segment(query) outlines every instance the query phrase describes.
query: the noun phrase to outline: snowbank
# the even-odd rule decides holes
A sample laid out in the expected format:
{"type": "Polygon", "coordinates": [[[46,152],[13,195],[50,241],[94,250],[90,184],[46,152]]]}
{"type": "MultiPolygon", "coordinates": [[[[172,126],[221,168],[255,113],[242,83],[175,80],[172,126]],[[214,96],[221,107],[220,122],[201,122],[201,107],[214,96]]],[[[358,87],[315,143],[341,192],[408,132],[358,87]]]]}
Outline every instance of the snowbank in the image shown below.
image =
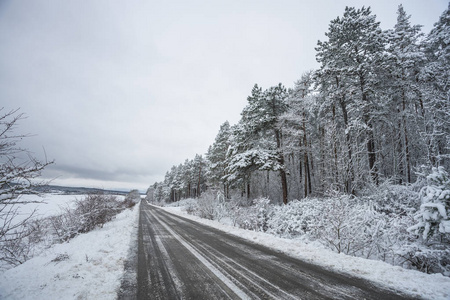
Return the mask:
{"type": "Polygon", "coordinates": [[[185,212],[182,207],[162,207],[167,211],[240,237],[282,252],[289,255],[324,267],[335,271],[370,280],[378,285],[393,289],[400,290],[410,294],[428,299],[433,299],[446,300],[450,299],[450,278],[439,274],[427,274],[412,270],[408,270],[379,261],[370,260],[336,253],[324,248],[321,244],[317,243],[306,244],[301,241],[293,239],[284,239],[265,233],[246,230],[223,224],[216,221],[202,219],[196,216],[190,215],[185,212]]]}
{"type": "Polygon", "coordinates": [[[118,215],[113,221],[105,224],[103,228],[95,230],[89,233],[80,235],[71,240],[67,243],[54,245],[43,253],[19,266],[9,270],[0,275],[0,299],[115,299],[117,292],[120,287],[120,282],[124,269],[124,262],[127,256],[131,240],[137,236],[139,204],[130,210],[126,210],[118,215]]]}

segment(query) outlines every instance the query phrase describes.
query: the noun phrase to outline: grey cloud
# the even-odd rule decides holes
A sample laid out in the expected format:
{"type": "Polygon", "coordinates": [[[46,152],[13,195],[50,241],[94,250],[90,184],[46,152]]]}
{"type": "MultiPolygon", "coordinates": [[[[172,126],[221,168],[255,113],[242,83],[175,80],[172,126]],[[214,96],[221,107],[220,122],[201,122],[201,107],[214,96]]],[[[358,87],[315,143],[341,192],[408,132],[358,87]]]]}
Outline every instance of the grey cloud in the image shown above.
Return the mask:
{"type": "MultiPolygon", "coordinates": [[[[172,166],[207,150],[223,121],[237,122],[254,82],[266,88],[281,82],[288,87],[301,76],[302,72],[316,67],[314,47],[319,39],[324,40],[329,21],[342,13],[346,5],[361,6],[360,1],[223,1],[145,1],[141,0],[119,1],[91,1],[25,0],[25,1],[0,1],[0,107],[13,108],[20,107],[29,117],[20,124],[19,130],[36,135],[23,141],[23,146],[28,148],[40,158],[44,157],[43,146],[49,158],[57,161],[43,174],[48,178],[55,178],[55,184],[133,187],[144,189],[157,180],[163,180],[165,172],[172,166]]],[[[424,24],[427,32],[447,6],[447,1],[431,1],[413,0],[405,3],[405,9],[412,16],[412,22],[424,24]]],[[[394,26],[398,1],[370,1],[364,4],[372,6],[384,28],[394,26]]]]}

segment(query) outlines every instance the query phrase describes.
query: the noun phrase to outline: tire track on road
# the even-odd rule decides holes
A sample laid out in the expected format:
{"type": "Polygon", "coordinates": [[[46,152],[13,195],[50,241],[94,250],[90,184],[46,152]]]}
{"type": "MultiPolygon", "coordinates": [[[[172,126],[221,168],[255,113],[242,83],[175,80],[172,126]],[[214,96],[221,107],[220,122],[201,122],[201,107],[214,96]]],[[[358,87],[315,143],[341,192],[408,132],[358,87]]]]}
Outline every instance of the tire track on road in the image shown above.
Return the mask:
{"type": "MultiPolygon", "coordinates": [[[[372,283],[366,280],[332,272],[321,267],[299,260],[257,244],[203,225],[191,220],[171,214],[161,209],[145,204],[146,223],[155,228],[148,233],[158,237],[150,239],[156,244],[154,256],[163,257],[168,266],[163,269],[172,274],[173,282],[171,283],[178,291],[179,299],[335,299],[414,299],[403,294],[377,287],[372,283]]],[[[159,260],[149,253],[149,259],[159,260]]]]}
{"type": "Polygon", "coordinates": [[[142,240],[147,253],[142,259],[142,265],[149,268],[147,276],[140,272],[141,278],[138,277],[138,287],[145,291],[138,293],[138,299],[245,299],[245,295],[238,295],[206,266],[179,241],[168,226],[148,209],[143,209],[142,222],[148,225],[143,225],[142,240]],[[145,244],[145,237],[146,233],[150,238],[147,239],[151,242],[145,244]],[[146,232],[145,228],[150,229],[146,232]],[[147,285],[147,289],[143,288],[147,285]]]}

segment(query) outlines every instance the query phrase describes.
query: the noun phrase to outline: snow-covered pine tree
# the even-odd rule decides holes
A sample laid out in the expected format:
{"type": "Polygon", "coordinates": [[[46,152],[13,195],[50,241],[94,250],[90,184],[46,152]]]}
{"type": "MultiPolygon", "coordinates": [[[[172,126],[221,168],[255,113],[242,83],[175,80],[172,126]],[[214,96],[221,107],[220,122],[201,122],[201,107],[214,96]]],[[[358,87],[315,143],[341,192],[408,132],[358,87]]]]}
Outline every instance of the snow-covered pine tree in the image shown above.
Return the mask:
{"type": "Polygon", "coordinates": [[[194,175],[193,165],[193,161],[191,160],[186,159],[184,163],[181,168],[181,176],[183,192],[183,198],[191,198],[193,193],[193,186],[194,186],[193,182],[195,182],[194,175]]]}
{"type": "MultiPolygon", "coordinates": [[[[316,58],[321,65],[320,74],[321,81],[326,97],[330,97],[338,103],[342,111],[342,116],[346,125],[345,131],[350,135],[347,139],[349,144],[357,142],[364,143],[366,148],[367,160],[366,172],[370,174],[374,182],[378,181],[377,159],[375,146],[376,142],[375,129],[377,120],[373,115],[383,108],[377,102],[377,87],[378,81],[377,76],[380,71],[382,55],[385,47],[385,37],[375,17],[372,13],[370,7],[358,9],[351,7],[346,7],[343,17],[339,17],[331,21],[327,35],[328,41],[318,42],[316,58]],[[356,141],[354,137],[359,137],[356,141]]],[[[357,164],[349,148],[348,155],[353,164],[357,164]]],[[[367,180],[367,176],[361,176],[367,180]]]]}
{"type": "Polygon", "coordinates": [[[291,190],[298,189],[296,197],[300,198],[305,197],[312,193],[311,167],[312,163],[311,158],[311,128],[318,124],[318,120],[310,120],[311,116],[311,111],[315,105],[313,103],[316,99],[310,96],[313,85],[312,71],[302,75],[301,79],[296,82],[294,88],[289,91],[289,95],[287,99],[288,107],[287,111],[279,117],[279,127],[283,129],[283,150],[286,156],[294,157],[293,162],[286,164],[287,166],[292,165],[290,169],[290,177],[298,179],[291,183],[291,190]],[[298,160],[297,164],[293,163],[298,160]]]}
{"type": "Polygon", "coordinates": [[[398,179],[399,183],[405,182],[412,183],[412,169],[421,159],[423,155],[418,148],[423,145],[421,137],[415,133],[419,132],[419,122],[423,115],[423,107],[418,76],[420,69],[423,65],[425,58],[419,41],[422,36],[420,25],[411,26],[409,18],[402,5],[399,5],[397,13],[397,22],[392,30],[386,31],[388,46],[384,60],[386,75],[382,77],[383,97],[385,104],[389,109],[384,111],[388,114],[384,117],[390,122],[384,122],[386,130],[389,134],[384,135],[382,142],[385,146],[380,154],[385,157],[383,167],[385,173],[398,179]]]}
{"type": "Polygon", "coordinates": [[[415,231],[422,234],[424,240],[427,240],[433,236],[444,235],[450,236],[450,177],[443,167],[436,168],[432,168],[432,172],[426,177],[427,181],[427,185],[421,189],[420,194],[422,203],[418,217],[418,224],[409,228],[408,231],[415,231]]]}
{"type": "Polygon", "coordinates": [[[213,145],[209,147],[206,157],[209,162],[208,167],[208,173],[207,171],[208,180],[212,185],[217,187],[222,186],[225,197],[228,198],[229,196],[229,192],[228,185],[224,177],[226,174],[226,169],[227,165],[226,163],[227,155],[230,145],[231,126],[228,121],[227,121],[222,124],[213,144],[213,145]]]}
{"type": "Polygon", "coordinates": [[[284,155],[282,149],[282,130],[277,126],[279,118],[287,109],[286,96],[287,98],[287,92],[285,87],[280,84],[263,91],[257,84],[253,87],[251,96],[247,97],[248,103],[241,114],[242,116],[240,123],[233,127],[233,132],[229,154],[229,160],[227,170],[229,173],[227,176],[228,180],[234,180],[239,179],[244,180],[247,187],[247,196],[249,196],[249,177],[253,171],[258,170],[274,171],[278,172],[281,180],[282,192],[282,199],[283,203],[287,203],[287,176],[285,168],[284,155]]]}
{"type": "Polygon", "coordinates": [[[196,197],[200,197],[201,193],[206,190],[206,165],[207,165],[206,161],[203,157],[202,155],[196,154],[194,159],[193,162],[193,174],[194,178],[193,183],[195,184],[194,188],[194,192],[193,196],[196,197]]]}
{"type": "Polygon", "coordinates": [[[428,138],[428,154],[431,164],[435,166],[440,165],[450,169],[450,3],[449,8],[445,10],[434,27],[428,35],[424,42],[425,51],[427,60],[421,76],[425,86],[424,92],[426,116],[425,129],[425,133],[428,138]]]}

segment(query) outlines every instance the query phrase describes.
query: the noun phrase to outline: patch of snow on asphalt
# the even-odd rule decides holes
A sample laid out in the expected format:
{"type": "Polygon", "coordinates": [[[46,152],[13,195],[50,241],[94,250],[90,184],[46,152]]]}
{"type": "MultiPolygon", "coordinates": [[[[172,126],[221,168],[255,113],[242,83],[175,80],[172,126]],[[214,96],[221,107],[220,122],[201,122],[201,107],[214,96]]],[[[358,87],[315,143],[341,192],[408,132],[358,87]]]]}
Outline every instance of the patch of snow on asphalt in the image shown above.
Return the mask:
{"type": "Polygon", "coordinates": [[[280,238],[263,232],[256,232],[242,229],[210,220],[187,214],[182,207],[162,207],[162,209],[172,213],[198,222],[234,235],[271,248],[302,260],[322,266],[335,271],[366,279],[386,288],[402,291],[412,295],[418,296],[427,299],[446,300],[450,300],[450,278],[439,274],[426,274],[418,271],[406,269],[380,261],[370,260],[333,252],[317,242],[306,243],[300,240],[280,238]]]}
{"type": "Polygon", "coordinates": [[[121,283],[121,277],[124,271],[124,262],[127,256],[131,241],[137,236],[139,205],[136,205],[133,209],[128,209],[117,215],[115,219],[104,226],[89,233],[80,235],[66,243],[54,245],[40,255],[29,260],[19,266],[0,274],[0,299],[111,299],[115,299],[121,283]]]}

